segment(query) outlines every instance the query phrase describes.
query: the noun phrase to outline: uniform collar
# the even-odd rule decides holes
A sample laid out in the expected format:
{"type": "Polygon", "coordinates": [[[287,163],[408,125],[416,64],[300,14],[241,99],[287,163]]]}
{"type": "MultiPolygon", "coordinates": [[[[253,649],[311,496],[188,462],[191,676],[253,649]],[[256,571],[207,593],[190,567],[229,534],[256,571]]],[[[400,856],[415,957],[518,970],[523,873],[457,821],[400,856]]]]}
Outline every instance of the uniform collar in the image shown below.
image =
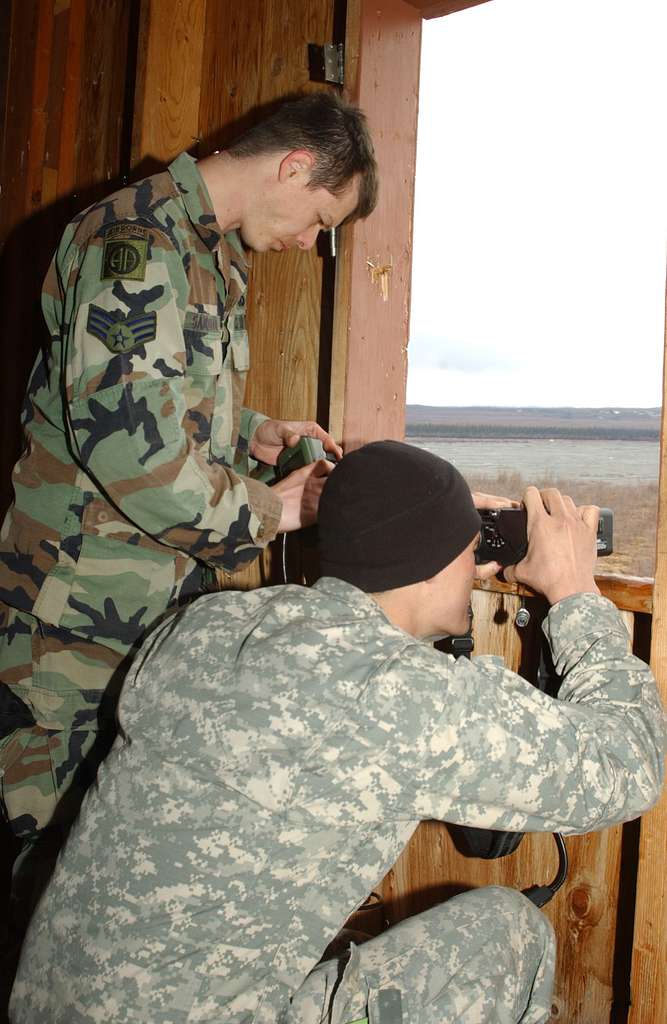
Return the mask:
{"type": "Polygon", "coordinates": [[[224,235],[218,223],[208,191],[194,159],[189,153],[183,151],[168,167],[169,173],[180,191],[188,216],[195,230],[206,247],[212,252],[218,249],[223,239],[233,250],[235,263],[245,267],[249,266],[249,260],[237,231],[229,231],[224,235]]]}
{"type": "Polygon", "coordinates": [[[323,576],[314,585],[314,589],[324,593],[333,598],[346,604],[353,612],[355,616],[361,618],[376,617],[385,622],[389,621],[383,610],[372,597],[355,586],[349,583],[334,577],[323,576]]]}

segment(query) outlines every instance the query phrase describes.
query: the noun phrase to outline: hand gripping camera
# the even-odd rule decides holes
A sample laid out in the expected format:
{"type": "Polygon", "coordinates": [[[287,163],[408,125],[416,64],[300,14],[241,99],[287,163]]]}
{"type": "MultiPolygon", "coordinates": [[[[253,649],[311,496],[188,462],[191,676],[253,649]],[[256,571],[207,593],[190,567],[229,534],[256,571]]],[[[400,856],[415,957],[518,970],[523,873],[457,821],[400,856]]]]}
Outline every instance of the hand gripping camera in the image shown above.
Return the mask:
{"type": "MultiPolygon", "coordinates": [[[[527,526],[527,515],[525,507],[496,508],[479,510],[482,521],[480,535],[480,543],[475,553],[475,560],[477,564],[495,561],[504,566],[516,564],[524,558],[528,549],[527,526]]],[[[601,508],[597,533],[597,552],[599,556],[611,555],[613,551],[613,511],[608,508],[601,508]]]]}

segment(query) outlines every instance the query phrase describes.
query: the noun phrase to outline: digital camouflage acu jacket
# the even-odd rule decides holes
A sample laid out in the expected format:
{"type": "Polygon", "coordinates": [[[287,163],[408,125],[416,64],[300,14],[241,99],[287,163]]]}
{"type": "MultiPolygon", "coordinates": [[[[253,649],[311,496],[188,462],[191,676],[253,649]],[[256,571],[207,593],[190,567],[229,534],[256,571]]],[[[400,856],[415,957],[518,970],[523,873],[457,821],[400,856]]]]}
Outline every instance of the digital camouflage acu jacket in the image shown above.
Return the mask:
{"type": "Polygon", "coordinates": [[[182,153],[166,171],[124,189],[83,212],[67,228],[46,279],[42,310],[51,334],[51,350],[36,360],[24,405],[25,452],[14,471],[15,502],[3,525],[0,546],[0,599],[47,622],[123,650],[136,641],[179,596],[198,586],[201,564],[232,570],[253,558],[276,533],[281,504],[265,485],[247,478],[249,439],[263,417],[241,407],[248,361],[245,309],[247,262],[237,232],[221,235],[205,185],[191,157],[182,153]]]}
{"type": "Polygon", "coordinates": [[[421,818],[503,829],[576,832],[598,829],[640,814],[654,802],[662,785],[664,743],[663,714],[649,667],[628,653],[628,637],[616,608],[594,594],[567,598],[551,609],[546,625],[557,671],[564,676],[559,701],[541,693],[494,658],[452,659],[390,624],[372,598],[344,582],[325,577],[311,590],[293,586],[203,596],[160,627],[140,650],[124,686],[119,711],[127,741],[117,740],[84,804],[29,933],[14,992],[14,1024],[86,1024],[111,1020],[116,1024],[272,1024],[289,1021],[288,1002],[338,929],[394,863],[421,818]]]}

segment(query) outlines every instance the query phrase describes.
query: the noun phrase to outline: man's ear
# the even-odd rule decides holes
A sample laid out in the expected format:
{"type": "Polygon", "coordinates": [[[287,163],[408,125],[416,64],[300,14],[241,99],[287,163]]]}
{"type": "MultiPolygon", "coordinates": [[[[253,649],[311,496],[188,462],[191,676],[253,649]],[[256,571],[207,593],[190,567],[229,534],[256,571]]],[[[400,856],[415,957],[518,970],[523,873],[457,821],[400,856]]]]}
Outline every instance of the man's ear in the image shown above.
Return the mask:
{"type": "Polygon", "coordinates": [[[295,179],[295,184],[305,179],[305,183],[310,179],[310,175],[315,162],[315,157],[311,152],[305,149],[299,149],[290,152],[284,156],[279,165],[279,181],[283,183],[291,179],[295,179]]]}

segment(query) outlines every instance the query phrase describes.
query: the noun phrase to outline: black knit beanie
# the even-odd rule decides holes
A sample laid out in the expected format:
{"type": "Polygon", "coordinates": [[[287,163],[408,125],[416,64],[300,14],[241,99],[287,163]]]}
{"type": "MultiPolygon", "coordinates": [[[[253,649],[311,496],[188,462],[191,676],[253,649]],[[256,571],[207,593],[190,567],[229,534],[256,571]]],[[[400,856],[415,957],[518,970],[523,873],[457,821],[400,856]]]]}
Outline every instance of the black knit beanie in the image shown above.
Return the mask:
{"type": "Polygon", "coordinates": [[[431,578],[458,556],[480,531],[480,518],[474,506],[468,485],[454,466],[439,457],[408,444],[394,441],[372,442],[345,456],[330,474],[321,496],[318,513],[320,565],[321,573],[344,580],[367,592],[382,592],[431,578]]]}

